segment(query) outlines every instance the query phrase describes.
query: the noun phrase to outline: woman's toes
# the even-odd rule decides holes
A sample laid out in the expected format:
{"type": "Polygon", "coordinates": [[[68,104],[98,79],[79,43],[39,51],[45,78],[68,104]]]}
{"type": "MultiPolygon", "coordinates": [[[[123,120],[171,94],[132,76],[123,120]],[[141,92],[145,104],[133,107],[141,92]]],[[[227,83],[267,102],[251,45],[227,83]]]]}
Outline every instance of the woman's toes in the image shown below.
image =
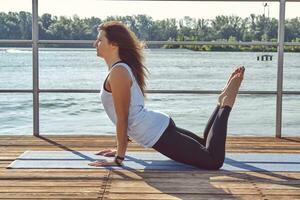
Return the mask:
{"type": "Polygon", "coordinates": [[[241,69],[243,70],[239,73],[242,75],[240,75],[243,80],[245,69],[241,69]]]}
{"type": "MultiPolygon", "coordinates": [[[[228,80],[226,85],[228,84],[235,74],[236,75],[238,72],[239,74],[240,68],[236,68],[234,72],[232,72],[228,80]]],[[[227,87],[225,86],[225,87],[223,89],[227,87]]]]}
{"type": "Polygon", "coordinates": [[[234,75],[236,74],[239,73],[240,69],[238,68],[231,74],[234,75]]]}
{"type": "Polygon", "coordinates": [[[240,78],[243,79],[243,74],[242,76],[238,74],[245,72],[244,71],[244,66],[239,66],[241,67],[237,67],[234,72],[232,72],[226,84],[222,89],[223,93],[225,91],[230,83],[230,82],[236,75],[236,78],[240,78]]]}
{"type": "Polygon", "coordinates": [[[241,69],[241,73],[244,73],[245,71],[245,67],[242,67],[241,69]]]}

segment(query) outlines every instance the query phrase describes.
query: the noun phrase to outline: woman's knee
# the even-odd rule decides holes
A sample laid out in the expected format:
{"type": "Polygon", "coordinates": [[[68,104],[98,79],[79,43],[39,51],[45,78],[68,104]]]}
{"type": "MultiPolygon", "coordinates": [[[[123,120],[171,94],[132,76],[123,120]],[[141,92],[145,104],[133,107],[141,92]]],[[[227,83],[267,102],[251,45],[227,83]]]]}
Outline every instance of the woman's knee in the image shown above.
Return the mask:
{"type": "Polygon", "coordinates": [[[198,163],[197,166],[198,167],[202,169],[211,170],[219,170],[223,165],[224,161],[214,160],[210,160],[212,161],[208,161],[205,163],[198,163]]]}
{"type": "Polygon", "coordinates": [[[223,162],[217,162],[215,163],[211,166],[212,171],[213,170],[218,170],[223,166],[223,162]]]}

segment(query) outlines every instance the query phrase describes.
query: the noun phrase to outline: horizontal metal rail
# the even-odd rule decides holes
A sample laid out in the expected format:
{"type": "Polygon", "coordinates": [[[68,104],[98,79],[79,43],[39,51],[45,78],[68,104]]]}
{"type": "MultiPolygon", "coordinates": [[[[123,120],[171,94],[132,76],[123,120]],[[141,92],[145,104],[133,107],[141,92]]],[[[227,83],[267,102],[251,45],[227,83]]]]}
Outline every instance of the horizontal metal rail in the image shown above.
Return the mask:
{"type": "MultiPolygon", "coordinates": [[[[217,41],[145,41],[146,44],[153,45],[199,45],[259,45],[276,46],[279,44],[276,42],[258,42],[260,41],[254,42],[235,42],[217,41]]],[[[89,40],[41,40],[40,39],[39,44],[91,44],[95,41],[89,40]]]]}
{"type": "Polygon", "coordinates": [[[31,93],[34,91],[31,89],[0,89],[0,93],[31,93]]]}
{"type": "MultiPolygon", "coordinates": [[[[167,94],[219,94],[223,91],[219,90],[146,90],[146,93],[167,94]]],[[[85,89],[39,89],[39,93],[100,93],[101,90],[85,89]]],[[[251,91],[243,90],[245,91],[240,91],[237,93],[242,94],[249,94],[253,95],[257,94],[262,95],[276,95],[278,91],[251,91]]],[[[24,90],[18,89],[0,89],[0,93],[31,93],[34,91],[25,89],[24,90]]],[[[281,93],[288,95],[300,95],[300,91],[284,91],[281,93]]]]}
{"type": "Polygon", "coordinates": [[[3,40],[5,39],[1,39],[0,42],[0,44],[32,44],[32,40],[20,40],[10,39],[12,40],[7,39],[3,40]]]}
{"type": "MultiPolygon", "coordinates": [[[[230,2],[279,2],[279,0],[209,0],[213,2],[213,1],[230,2]]],[[[194,1],[198,2],[205,1],[207,2],[208,0],[142,0],[143,1],[183,1],[185,2],[194,1]]],[[[286,2],[300,2],[300,0],[286,0],[286,2]]],[[[124,1],[122,0],[102,0],[105,1],[124,1]]],[[[142,1],[140,0],[125,0],[128,1],[142,1]]]]}
{"type": "MultiPolygon", "coordinates": [[[[236,42],[216,41],[145,41],[146,44],[153,45],[223,45],[244,46],[254,45],[263,46],[278,46],[278,42],[261,42],[257,41],[251,42],[236,42]]],[[[92,45],[94,42],[94,40],[40,40],[39,39],[38,44],[83,44],[92,45]]],[[[0,44],[32,44],[32,40],[0,40],[0,44]]],[[[300,42],[285,42],[284,45],[287,46],[300,46],[300,42]]]]}

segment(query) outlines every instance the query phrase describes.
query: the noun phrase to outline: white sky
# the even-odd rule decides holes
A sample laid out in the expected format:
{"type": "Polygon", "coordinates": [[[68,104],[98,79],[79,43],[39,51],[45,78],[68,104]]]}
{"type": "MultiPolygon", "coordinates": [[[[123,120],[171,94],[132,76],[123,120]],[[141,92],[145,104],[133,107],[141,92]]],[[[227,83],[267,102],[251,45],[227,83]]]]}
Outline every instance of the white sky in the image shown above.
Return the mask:
{"type": "MultiPolygon", "coordinates": [[[[129,15],[146,14],[152,17],[154,20],[168,18],[183,18],[183,16],[189,16],[193,18],[199,18],[212,19],[218,15],[236,15],[242,17],[242,18],[249,17],[251,13],[257,14],[263,14],[264,11],[263,2],[197,2],[169,1],[165,2],[157,1],[114,1],[92,0],[39,0],[39,14],[48,13],[58,16],[67,16],[71,17],[75,14],[81,17],[87,17],[94,16],[103,19],[107,16],[116,15],[122,16],[129,15]]],[[[0,0],[0,12],[16,11],[20,11],[22,10],[30,12],[32,8],[31,4],[32,0],[0,0]]],[[[300,17],[300,2],[286,2],[286,18],[300,17]]],[[[279,14],[279,2],[269,2],[270,17],[278,18],[279,14]]],[[[268,9],[266,6],[266,16],[268,9]]]]}

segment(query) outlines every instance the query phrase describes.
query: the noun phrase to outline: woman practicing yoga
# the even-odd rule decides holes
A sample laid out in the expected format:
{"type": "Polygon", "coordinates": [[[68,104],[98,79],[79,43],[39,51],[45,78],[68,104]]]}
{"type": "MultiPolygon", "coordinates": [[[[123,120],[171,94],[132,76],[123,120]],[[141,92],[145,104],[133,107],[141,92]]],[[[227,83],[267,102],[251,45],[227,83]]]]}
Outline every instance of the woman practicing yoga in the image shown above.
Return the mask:
{"type": "Polygon", "coordinates": [[[120,22],[116,21],[111,21],[100,24],[98,28],[99,33],[94,45],[97,51],[97,56],[102,57],[105,61],[108,67],[108,72],[100,93],[102,104],[110,120],[116,125],[117,145],[117,149],[106,149],[101,151],[96,155],[115,156],[114,161],[98,160],[88,164],[92,166],[98,166],[121,165],[124,159],[128,142],[128,137],[144,147],[151,148],[176,161],[204,169],[216,170],[222,166],[225,158],[225,145],[227,133],[227,124],[229,116],[237,95],[238,91],[244,76],[245,67],[238,67],[231,75],[221,94],[218,96],[217,105],[212,114],[207,124],[202,138],[187,130],[178,127],[169,115],[161,112],[148,110],[144,107],[145,87],[145,81],[147,68],[143,65],[143,45],[129,28],[120,22]]]}

